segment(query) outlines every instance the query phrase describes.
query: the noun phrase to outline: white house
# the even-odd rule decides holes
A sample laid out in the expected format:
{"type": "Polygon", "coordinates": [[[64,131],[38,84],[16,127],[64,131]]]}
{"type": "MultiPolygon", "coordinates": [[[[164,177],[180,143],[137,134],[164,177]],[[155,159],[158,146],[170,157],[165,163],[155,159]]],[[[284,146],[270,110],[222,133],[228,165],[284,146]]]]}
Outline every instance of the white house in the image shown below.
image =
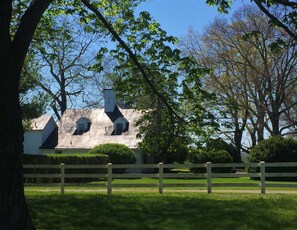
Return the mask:
{"type": "Polygon", "coordinates": [[[47,115],[43,115],[40,117],[32,120],[31,123],[31,129],[26,131],[24,135],[24,153],[27,154],[38,154],[42,153],[41,148],[43,145],[48,139],[54,131],[57,131],[57,125],[53,118],[47,115]]]}
{"type": "Polygon", "coordinates": [[[98,145],[108,143],[116,143],[125,145],[134,150],[136,158],[136,163],[143,163],[144,159],[143,152],[139,150],[138,145],[141,139],[137,138],[138,129],[136,125],[137,120],[141,117],[141,112],[133,109],[117,105],[115,98],[115,94],[113,90],[105,90],[104,94],[105,102],[104,108],[94,109],[66,109],[57,126],[53,118],[45,115],[33,120],[31,130],[25,132],[25,137],[24,141],[25,153],[30,154],[61,153],[84,153],[98,145]]]}

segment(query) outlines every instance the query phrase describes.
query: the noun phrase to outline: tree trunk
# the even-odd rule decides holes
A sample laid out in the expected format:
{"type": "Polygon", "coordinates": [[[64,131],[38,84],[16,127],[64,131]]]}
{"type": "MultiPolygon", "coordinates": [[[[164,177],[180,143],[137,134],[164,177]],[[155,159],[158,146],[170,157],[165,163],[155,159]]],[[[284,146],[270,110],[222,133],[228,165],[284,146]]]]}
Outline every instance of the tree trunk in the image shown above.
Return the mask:
{"type": "Polygon", "coordinates": [[[273,113],[273,116],[271,117],[272,131],[271,135],[276,136],[276,135],[280,135],[281,133],[280,134],[279,115],[277,113],[273,113]]]}
{"type": "Polygon", "coordinates": [[[242,141],[242,137],[243,131],[240,129],[236,128],[235,130],[234,141],[236,149],[236,155],[234,160],[236,163],[240,163],[242,162],[241,157],[242,141]]]}
{"type": "Polygon", "coordinates": [[[18,95],[19,76],[17,76],[13,55],[13,53],[10,40],[6,36],[6,42],[0,42],[0,76],[1,80],[0,89],[0,125],[1,129],[0,138],[0,206],[0,230],[27,229],[35,229],[30,218],[27,207],[24,194],[22,161],[23,145],[23,134],[21,114],[18,95]]]}
{"type": "Polygon", "coordinates": [[[261,111],[264,109],[260,109],[262,110],[259,110],[259,115],[257,123],[256,131],[258,138],[257,142],[259,143],[260,141],[264,140],[264,136],[265,120],[265,111],[261,111]]]}

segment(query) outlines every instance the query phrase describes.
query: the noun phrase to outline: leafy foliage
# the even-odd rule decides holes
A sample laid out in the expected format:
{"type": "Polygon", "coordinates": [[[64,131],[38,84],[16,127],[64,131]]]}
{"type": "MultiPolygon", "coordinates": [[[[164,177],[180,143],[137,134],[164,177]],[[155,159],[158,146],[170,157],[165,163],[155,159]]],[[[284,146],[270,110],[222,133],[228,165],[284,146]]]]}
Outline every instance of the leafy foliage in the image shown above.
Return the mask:
{"type": "Polygon", "coordinates": [[[19,86],[19,95],[22,112],[22,117],[25,124],[29,120],[41,116],[45,111],[48,104],[48,98],[44,93],[40,92],[36,92],[36,82],[40,80],[41,76],[36,70],[37,63],[35,62],[32,54],[26,56],[25,64],[24,64],[21,76],[19,86]]]}
{"type": "MultiPolygon", "coordinates": [[[[268,0],[250,0],[255,3],[258,7],[270,20],[270,24],[271,24],[277,27],[280,27],[285,30],[288,35],[296,41],[297,39],[296,28],[297,30],[297,5],[296,1],[290,1],[268,0]]],[[[206,2],[210,5],[217,5],[219,11],[226,13],[228,13],[228,11],[231,7],[232,1],[226,0],[207,0],[206,2]]],[[[273,43],[275,47],[284,42],[278,39],[273,43]]]]}
{"type": "MultiPolygon", "coordinates": [[[[252,149],[247,159],[250,162],[258,162],[262,161],[269,162],[297,162],[297,141],[291,138],[286,138],[279,136],[274,136],[262,141],[252,149]]],[[[265,172],[297,172],[297,168],[293,167],[287,167],[285,168],[281,167],[271,168],[267,167],[265,172]]],[[[297,178],[291,177],[287,178],[281,178],[281,179],[286,180],[297,180],[297,178]]],[[[251,172],[255,172],[257,169],[252,168],[247,169],[251,172]]],[[[278,178],[268,178],[268,180],[281,180],[278,178]]]]}
{"type": "Polygon", "coordinates": [[[36,155],[30,154],[24,154],[24,164],[58,164],[62,163],[67,164],[106,164],[108,163],[108,159],[106,155],[102,154],[88,154],[84,153],[72,154],[56,154],[51,154],[36,155]]]}
{"type": "Polygon", "coordinates": [[[110,163],[117,164],[132,164],[136,162],[136,159],[134,155],[133,151],[126,146],[125,145],[117,144],[109,143],[111,144],[105,144],[99,145],[95,147],[88,152],[90,154],[103,154],[108,156],[109,160],[110,163]]]}
{"type": "Polygon", "coordinates": [[[196,61],[196,66],[205,66],[211,70],[205,75],[203,83],[204,89],[216,94],[216,99],[207,104],[207,109],[213,111],[220,124],[220,130],[214,134],[227,137],[236,146],[236,162],[240,162],[240,151],[246,148],[243,138],[245,133],[249,133],[252,146],[264,139],[264,133],[268,131],[270,135],[286,134],[294,131],[296,119],[293,115],[296,102],[294,83],[296,82],[295,71],[296,61],[294,41],[284,33],[283,29],[274,27],[269,24],[269,18],[256,7],[251,5],[246,5],[235,12],[232,17],[215,19],[205,30],[201,35],[190,30],[188,35],[182,40],[181,45],[186,54],[192,55],[196,61]],[[277,51],[271,49],[271,44],[278,38],[286,41],[286,45],[277,51]]]}
{"type": "Polygon", "coordinates": [[[297,141],[291,138],[286,138],[279,136],[269,137],[271,138],[262,141],[252,149],[247,159],[251,162],[258,162],[262,161],[269,162],[297,162],[297,141]]]}
{"type": "Polygon", "coordinates": [[[206,143],[206,148],[210,150],[216,151],[216,150],[220,151],[221,150],[227,151],[232,158],[235,163],[236,161],[237,151],[235,147],[235,146],[230,143],[228,143],[221,138],[216,138],[218,139],[209,139],[206,143]]]}
{"type": "MultiPolygon", "coordinates": [[[[229,153],[225,150],[205,149],[197,149],[195,150],[190,152],[189,155],[188,160],[192,163],[198,163],[196,164],[209,162],[214,163],[231,163],[234,161],[233,160],[229,153]]],[[[231,172],[232,168],[214,168],[213,167],[212,172],[231,172]]],[[[191,168],[192,173],[193,172],[206,172],[206,169],[200,168],[191,168]]]]}
{"type": "MultiPolygon", "coordinates": [[[[48,154],[40,155],[24,154],[24,164],[39,165],[58,165],[62,163],[70,165],[85,165],[104,164],[104,165],[108,163],[108,156],[101,154],[86,154],[81,153],[77,154],[48,154]]],[[[99,174],[106,173],[106,169],[67,169],[66,173],[72,174],[95,173],[99,174]]],[[[54,174],[52,173],[59,174],[61,169],[48,169],[36,168],[34,169],[24,169],[24,173],[48,174],[47,173],[54,174]]],[[[49,178],[51,179],[43,178],[27,178],[25,182],[52,182],[59,183],[61,179],[57,178],[49,178]]],[[[80,179],[78,178],[66,178],[66,182],[84,182],[90,180],[85,178],[80,179]]]]}
{"type": "Polygon", "coordinates": [[[131,18],[129,30],[125,32],[126,38],[126,42],[133,51],[142,65],[149,79],[143,78],[141,71],[135,66],[130,57],[119,47],[111,52],[113,56],[117,58],[118,64],[115,68],[119,76],[115,80],[114,85],[119,97],[127,105],[137,109],[142,110],[143,115],[137,124],[139,127],[139,135],[142,139],[140,146],[144,151],[150,155],[155,156],[157,161],[172,162],[175,158],[181,162],[184,158],[187,146],[193,141],[192,136],[201,135],[206,127],[214,124],[208,121],[212,119],[211,114],[207,112],[203,105],[206,100],[212,100],[212,97],[206,92],[201,90],[200,78],[201,74],[204,74],[204,70],[193,65],[193,60],[188,57],[182,57],[179,50],[171,48],[178,42],[176,38],[168,35],[150,15],[148,12],[141,12],[138,17],[131,18]],[[181,87],[187,87],[188,93],[181,93],[181,87]],[[153,86],[155,90],[147,83],[148,79],[153,86]],[[179,157],[172,157],[177,153],[182,155],[179,157]],[[181,106],[181,104],[187,104],[187,106],[181,106]],[[160,95],[156,95],[156,91],[160,95]]]}

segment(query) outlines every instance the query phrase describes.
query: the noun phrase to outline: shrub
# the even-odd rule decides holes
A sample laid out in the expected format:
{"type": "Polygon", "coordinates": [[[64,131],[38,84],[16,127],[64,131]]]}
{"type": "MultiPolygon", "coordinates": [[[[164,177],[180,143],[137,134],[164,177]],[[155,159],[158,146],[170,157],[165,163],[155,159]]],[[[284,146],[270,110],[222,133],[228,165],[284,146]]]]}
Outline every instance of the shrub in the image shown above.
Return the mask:
{"type": "MultiPolygon", "coordinates": [[[[280,136],[274,136],[262,141],[252,149],[247,159],[250,162],[258,162],[262,161],[269,162],[297,162],[297,141],[291,138],[284,138],[280,136]]],[[[266,168],[266,172],[297,172],[297,168],[293,167],[282,167],[270,168],[266,168]]],[[[296,180],[297,178],[267,178],[273,180],[280,180],[282,179],[287,180],[296,180]]],[[[259,172],[259,168],[255,169],[256,168],[249,168],[249,172],[259,172]]]]}
{"type": "MultiPolygon", "coordinates": [[[[99,164],[108,164],[108,156],[100,154],[93,155],[80,153],[81,154],[51,154],[37,155],[25,154],[23,160],[24,164],[43,165],[58,165],[62,163],[70,165],[76,165],[99,164]]],[[[92,173],[101,174],[106,172],[106,169],[65,169],[65,172],[71,174],[92,173]]],[[[24,169],[24,173],[29,173],[48,174],[46,173],[55,174],[59,174],[61,169],[41,169],[35,169],[24,169]]],[[[26,180],[26,182],[60,182],[59,178],[55,179],[41,178],[31,178],[26,180]]],[[[89,180],[85,178],[67,178],[64,182],[84,182],[89,180]]]]}
{"type": "Polygon", "coordinates": [[[188,153],[188,148],[183,146],[181,146],[177,148],[172,150],[168,151],[168,156],[165,162],[166,163],[171,163],[175,162],[181,164],[182,164],[186,161],[188,153]]]}
{"type": "Polygon", "coordinates": [[[240,162],[239,156],[238,156],[236,148],[233,144],[229,143],[228,143],[221,138],[216,138],[218,139],[209,139],[207,143],[206,144],[206,148],[211,150],[224,150],[228,152],[233,159],[233,162],[240,162]]]}
{"type": "Polygon", "coordinates": [[[103,144],[98,146],[97,146],[92,149],[87,153],[92,154],[104,154],[108,156],[109,160],[110,163],[117,164],[132,164],[136,162],[136,159],[132,150],[126,146],[125,145],[117,144],[103,144]]]}
{"type": "MultiPolygon", "coordinates": [[[[190,153],[189,156],[188,160],[192,163],[196,163],[196,164],[209,162],[214,163],[233,163],[232,158],[228,152],[224,150],[212,150],[200,149],[190,153]]],[[[212,172],[218,172],[216,173],[223,172],[231,172],[233,168],[227,167],[225,168],[212,168],[212,172]]],[[[196,172],[205,173],[207,169],[201,168],[191,168],[191,172],[196,172]]]]}
{"type": "Polygon", "coordinates": [[[63,163],[68,164],[107,164],[108,162],[108,158],[106,155],[102,154],[95,154],[97,155],[80,153],[78,154],[48,154],[40,155],[24,154],[24,161],[23,159],[24,164],[59,164],[63,163]]]}
{"type": "Polygon", "coordinates": [[[159,155],[155,156],[154,155],[154,159],[155,163],[164,162],[162,163],[168,164],[177,163],[181,164],[185,162],[187,158],[188,152],[188,148],[183,146],[175,146],[172,148],[168,149],[164,149],[159,155]]]}

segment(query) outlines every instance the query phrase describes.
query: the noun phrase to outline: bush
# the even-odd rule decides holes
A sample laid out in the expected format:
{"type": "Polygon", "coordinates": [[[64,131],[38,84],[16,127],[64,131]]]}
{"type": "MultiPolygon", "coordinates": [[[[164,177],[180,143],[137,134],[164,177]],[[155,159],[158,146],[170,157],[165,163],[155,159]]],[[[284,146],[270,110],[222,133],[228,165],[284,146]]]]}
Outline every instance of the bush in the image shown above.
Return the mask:
{"type": "Polygon", "coordinates": [[[56,154],[51,154],[36,155],[30,154],[24,154],[24,156],[23,160],[24,164],[59,164],[63,163],[68,164],[78,164],[76,165],[83,164],[107,164],[108,162],[108,156],[107,156],[103,154],[95,154],[97,155],[83,153],[73,154],[56,154]]]}
{"type": "Polygon", "coordinates": [[[235,162],[239,163],[240,161],[236,148],[233,144],[229,143],[228,143],[221,138],[216,138],[218,139],[209,139],[207,143],[206,144],[206,148],[210,150],[224,150],[228,152],[233,159],[233,162],[235,162]]]}
{"type": "MultiPolygon", "coordinates": [[[[196,164],[209,162],[214,163],[231,163],[233,162],[232,158],[228,152],[224,150],[210,150],[200,149],[190,153],[188,159],[191,163],[195,163],[196,164]]],[[[232,171],[232,168],[228,167],[224,168],[212,168],[212,172],[218,173],[222,172],[223,173],[232,171]]],[[[207,169],[201,168],[191,168],[191,171],[194,172],[205,173],[207,169]]]]}
{"type": "MultiPolygon", "coordinates": [[[[247,159],[250,162],[259,163],[260,161],[271,162],[297,162],[297,141],[291,138],[284,138],[280,136],[274,136],[262,141],[252,149],[247,159]]],[[[276,168],[266,168],[266,172],[297,172],[297,167],[278,167],[276,168]]],[[[267,178],[273,180],[296,180],[297,178],[267,178]]],[[[255,169],[256,168],[249,168],[248,171],[251,172],[259,172],[259,168],[255,169]]]]}
{"type": "Polygon", "coordinates": [[[155,156],[154,157],[154,162],[157,163],[162,162],[166,164],[178,163],[180,164],[184,163],[187,159],[188,152],[188,148],[183,146],[174,146],[174,148],[168,149],[164,149],[159,155],[155,156]]]}
{"type": "Polygon", "coordinates": [[[136,159],[132,150],[126,146],[125,145],[117,144],[103,144],[98,146],[97,146],[92,149],[87,153],[92,154],[104,154],[108,156],[109,160],[110,163],[117,164],[132,164],[136,162],[136,159]]]}
{"type": "Polygon", "coordinates": [[[251,162],[258,162],[262,161],[269,162],[296,162],[297,160],[297,141],[293,139],[289,138],[284,138],[280,136],[269,137],[271,138],[262,141],[252,149],[248,157],[248,161],[251,162]]]}
{"type": "MultiPolygon", "coordinates": [[[[95,155],[79,153],[81,154],[51,154],[37,155],[25,154],[23,160],[24,164],[43,165],[58,165],[62,163],[69,165],[76,165],[99,164],[108,164],[108,156],[101,154],[97,154],[95,155]]],[[[73,174],[92,173],[101,174],[106,173],[106,169],[65,169],[65,173],[73,174]]],[[[60,174],[60,169],[41,169],[43,168],[37,169],[24,169],[24,173],[29,173],[48,174],[46,173],[55,174],[60,174]]],[[[42,182],[40,183],[49,182],[60,182],[59,178],[54,179],[48,178],[27,178],[25,182],[42,182]]],[[[85,178],[67,178],[64,182],[84,182],[89,180],[85,178]]]]}

